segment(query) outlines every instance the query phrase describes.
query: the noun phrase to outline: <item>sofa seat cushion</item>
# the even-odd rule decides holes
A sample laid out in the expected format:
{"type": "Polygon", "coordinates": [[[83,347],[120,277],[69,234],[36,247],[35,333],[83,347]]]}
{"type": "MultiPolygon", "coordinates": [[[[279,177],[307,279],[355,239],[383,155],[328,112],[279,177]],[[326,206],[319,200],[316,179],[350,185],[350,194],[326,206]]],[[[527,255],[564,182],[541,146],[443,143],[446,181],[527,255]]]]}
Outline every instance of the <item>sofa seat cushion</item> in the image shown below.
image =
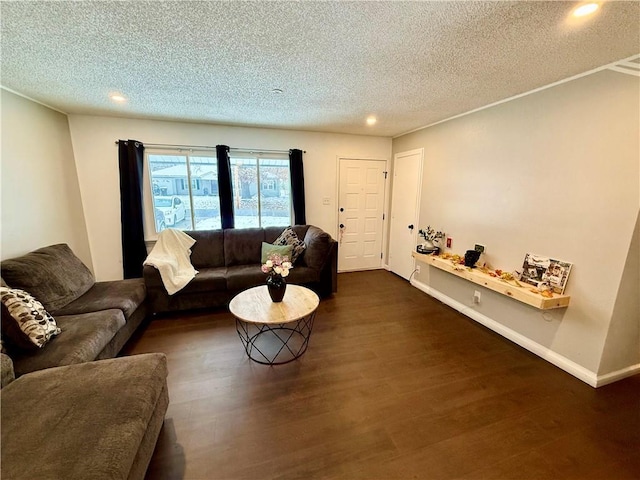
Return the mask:
{"type": "Polygon", "coordinates": [[[227,287],[226,278],[227,268],[225,267],[209,268],[202,268],[190,283],[188,284],[179,292],[175,295],[211,291],[224,291],[227,287]]]}
{"type": "Polygon", "coordinates": [[[124,313],[125,319],[128,319],[145,300],[146,296],[146,288],[144,280],[140,278],[113,281],[97,282],[82,296],[53,313],[53,316],[83,314],[102,310],[119,309],[124,313]]]}
{"type": "Polygon", "coordinates": [[[260,263],[256,263],[251,265],[239,265],[227,268],[227,289],[231,292],[237,292],[259,285],[265,285],[266,283],[267,275],[262,272],[260,263]]]}
{"type": "Polygon", "coordinates": [[[305,284],[312,283],[320,281],[320,272],[316,270],[309,267],[301,266],[296,266],[292,269],[291,269],[288,277],[286,277],[286,282],[289,284],[305,284]]]}
{"type": "Polygon", "coordinates": [[[43,369],[86,362],[93,361],[115,335],[125,324],[125,317],[120,309],[111,309],[91,313],[56,317],[56,322],[62,333],[52,339],[41,349],[35,352],[11,352],[16,376],[43,369]]]}
{"type": "Polygon", "coordinates": [[[16,380],[1,390],[1,439],[2,445],[1,470],[2,478],[21,479],[127,479],[156,407],[166,386],[167,369],[166,358],[163,354],[145,354],[61,367],[33,373],[16,380]]]}
{"type": "Polygon", "coordinates": [[[3,278],[11,287],[25,290],[38,299],[49,312],[54,312],[82,295],[91,288],[95,281],[90,271],[66,244],[57,244],[38,249],[20,257],[4,260],[1,264],[3,278]]]}

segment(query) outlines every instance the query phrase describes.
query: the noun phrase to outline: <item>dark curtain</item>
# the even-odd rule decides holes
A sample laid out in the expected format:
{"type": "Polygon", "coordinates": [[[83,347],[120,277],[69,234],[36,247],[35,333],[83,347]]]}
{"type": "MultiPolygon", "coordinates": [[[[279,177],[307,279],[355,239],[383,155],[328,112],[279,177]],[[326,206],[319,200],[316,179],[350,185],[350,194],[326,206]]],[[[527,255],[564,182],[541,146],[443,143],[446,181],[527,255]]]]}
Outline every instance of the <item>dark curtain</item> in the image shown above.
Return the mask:
{"type": "Polygon", "coordinates": [[[232,181],[229,154],[229,147],[225,145],[216,145],[218,177],[218,184],[220,204],[221,223],[223,229],[234,228],[233,198],[232,189],[232,181]]]}
{"type": "Polygon", "coordinates": [[[142,277],[143,263],[146,258],[147,254],[144,238],[143,224],[144,226],[142,193],[143,183],[143,154],[144,148],[143,144],[134,140],[118,140],[119,152],[119,166],[120,178],[122,251],[123,257],[123,271],[125,279],[142,277]]]}
{"type": "Polygon", "coordinates": [[[289,151],[290,167],[292,201],[294,213],[294,223],[298,225],[302,225],[306,224],[305,204],[304,177],[303,170],[302,151],[298,149],[292,149],[289,151]]]}

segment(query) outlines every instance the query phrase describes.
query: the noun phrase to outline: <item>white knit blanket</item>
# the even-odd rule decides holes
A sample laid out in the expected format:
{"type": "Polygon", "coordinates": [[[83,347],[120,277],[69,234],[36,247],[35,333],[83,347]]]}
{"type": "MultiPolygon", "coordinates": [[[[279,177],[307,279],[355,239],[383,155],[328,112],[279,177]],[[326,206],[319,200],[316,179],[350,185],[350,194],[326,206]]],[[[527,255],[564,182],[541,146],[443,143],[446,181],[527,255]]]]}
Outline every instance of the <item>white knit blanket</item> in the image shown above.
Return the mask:
{"type": "Polygon", "coordinates": [[[172,295],[184,288],[195,276],[198,272],[194,268],[190,260],[191,251],[190,247],[197,241],[182,231],[174,229],[167,229],[162,231],[159,235],[155,245],[143,264],[155,267],[159,272],[164,285],[169,295],[172,295]]]}

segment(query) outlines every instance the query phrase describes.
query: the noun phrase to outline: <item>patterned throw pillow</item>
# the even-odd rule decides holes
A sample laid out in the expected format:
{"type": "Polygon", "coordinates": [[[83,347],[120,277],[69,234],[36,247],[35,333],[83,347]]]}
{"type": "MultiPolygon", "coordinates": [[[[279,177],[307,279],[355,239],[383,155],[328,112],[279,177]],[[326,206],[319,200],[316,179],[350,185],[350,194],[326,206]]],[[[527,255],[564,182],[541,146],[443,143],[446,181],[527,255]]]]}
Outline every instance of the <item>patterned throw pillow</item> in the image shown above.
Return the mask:
{"type": "Polygon", "coordinates": [[[5,287],[0,287],[0,298],[2,305],[2,333],[8,338],[9,342],[20,348],[32,349],[41,348],[54,336],[61,332],[54,319],[45,309],[40,302],[28,293],[22,290],[5,287]]]}
{"type": "Polygon", "coordinates": [[[306,244],[298,237],[291,227],[287,227],[273,243],[275,245],[292,245],[292,257],[291,261],[293,265],[296,261],[306,248],[306,244]]]}

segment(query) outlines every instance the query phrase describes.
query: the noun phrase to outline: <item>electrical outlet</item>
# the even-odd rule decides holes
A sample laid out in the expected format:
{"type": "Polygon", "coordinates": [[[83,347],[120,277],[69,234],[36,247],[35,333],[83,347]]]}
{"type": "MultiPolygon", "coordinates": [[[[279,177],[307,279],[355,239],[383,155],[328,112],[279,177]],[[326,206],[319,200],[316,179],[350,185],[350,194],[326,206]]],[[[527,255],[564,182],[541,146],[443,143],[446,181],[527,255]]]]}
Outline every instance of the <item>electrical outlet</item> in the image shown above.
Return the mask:
{"type": "Polygon", "coordinates": [[[475,245],[474,249],[480,253],[482,253],[481,254],[485,252],[485,246],[480,244],[475,244],[475,245]]]}
{"type": "Polygon", "coordinates": [[[330,198],[328,197],[323,197],[322,203],[324,204],[322,205],[330,205],[330,198]]]}
{"type": "Polygon", "coordinates": [[[447,237],[446,240],[446,247],[448,248],[452,248],[452,239],[451,237],[447,237]]]}
{"type": "Polygon", "coordinates": [[[477,291],[474,291],[473,299],[473,303],[475,304],[479,304],[481,299],[481,292],[476,290],[477,291]]]}
{"type": "Polygon", "coordinates": [[[420,273],[421,271],[421,267],[422,266],[418,265],[415,267],[416,273],[420,273]]]}

